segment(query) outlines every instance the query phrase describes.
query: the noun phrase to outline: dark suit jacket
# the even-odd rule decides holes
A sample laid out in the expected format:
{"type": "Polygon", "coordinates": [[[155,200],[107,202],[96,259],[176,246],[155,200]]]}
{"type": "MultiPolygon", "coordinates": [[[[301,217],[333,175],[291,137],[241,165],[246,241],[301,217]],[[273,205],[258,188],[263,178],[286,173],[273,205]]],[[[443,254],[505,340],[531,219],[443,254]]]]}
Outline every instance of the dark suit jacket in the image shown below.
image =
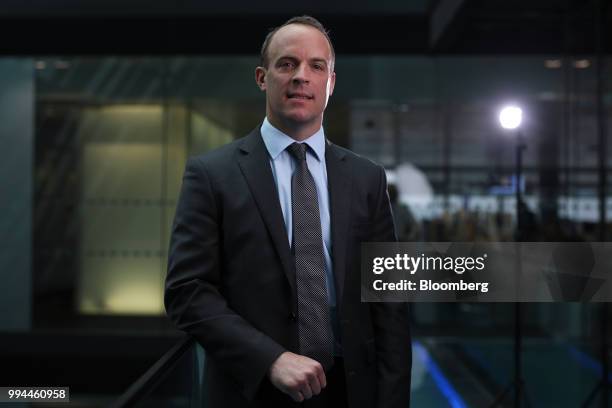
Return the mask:
{"type": "MultiPolygon", "coordinates": [[[[169,318],[181,329],[194,336],[207,352],[205,383],[209,407],[270,406],[270,401],[263,401],[271,387],[266,371],[283,351],[299,352],[296,318],[297,314],[295,271],[268,154],[258,128],[247,136],[211,152],[188,160],[172,233],[165,293],[165,305],[169,318]]],[[[335,279],[349,402],[350,407],[409,407],[411,346],[405,304],[361,303],[359,254],[361,241],[394,241],[395,237],[384,171],[381,167],[329,142],[325,153],[330,199],[333,271],[335,279]]],[[[291,406],[289,397],[277,392],[291,406]]]]}

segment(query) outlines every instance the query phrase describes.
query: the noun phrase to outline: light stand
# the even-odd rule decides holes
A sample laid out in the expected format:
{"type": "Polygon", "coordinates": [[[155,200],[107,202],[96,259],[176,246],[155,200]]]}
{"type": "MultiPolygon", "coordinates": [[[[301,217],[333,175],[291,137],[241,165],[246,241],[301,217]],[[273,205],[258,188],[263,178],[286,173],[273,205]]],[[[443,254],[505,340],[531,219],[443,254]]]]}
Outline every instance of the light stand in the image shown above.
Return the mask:
{"type": "Polygon", "coordinates": [[[513,372],[513,379],[495,399],[490,407],[495,407],[499,406],[509,393],[514,389],[514,407],[520,408],[524,399],[526,407],[530,407],[531,405],[527,396],[525,382],[522,373],[522,307],[519,301],[522,269],[521,261],[522,255],[521,243],[524,238],[523,234],[524,230],[522,211],[522,192],[521,188],[522,168],[522,160],[523,152],[526,148],[523,139],[522,134],[519,128],[522,118],[522,111],[518,108],[514,107],[504,108],[500,114],[500,122],[504,128],[517,129],[516,134],[515,161],[515,173],[516,177],[515,182],[516,214],[516,235],[517,249],[515,258],[516,288],[514,308],[514,340],[513,355],[514,359],[513,372]]]}

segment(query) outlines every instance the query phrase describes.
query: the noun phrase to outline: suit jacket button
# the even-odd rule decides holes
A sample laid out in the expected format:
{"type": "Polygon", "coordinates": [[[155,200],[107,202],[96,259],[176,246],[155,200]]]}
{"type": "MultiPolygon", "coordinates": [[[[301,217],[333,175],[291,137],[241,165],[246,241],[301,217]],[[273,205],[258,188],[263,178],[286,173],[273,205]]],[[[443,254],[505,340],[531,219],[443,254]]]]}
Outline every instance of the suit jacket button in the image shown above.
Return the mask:
{"type": "Polygon", "coordinates": [[[297,320],[296,314],[292,312],[289,316],[289,320],[292,322],[296,322],[297,320]]]}

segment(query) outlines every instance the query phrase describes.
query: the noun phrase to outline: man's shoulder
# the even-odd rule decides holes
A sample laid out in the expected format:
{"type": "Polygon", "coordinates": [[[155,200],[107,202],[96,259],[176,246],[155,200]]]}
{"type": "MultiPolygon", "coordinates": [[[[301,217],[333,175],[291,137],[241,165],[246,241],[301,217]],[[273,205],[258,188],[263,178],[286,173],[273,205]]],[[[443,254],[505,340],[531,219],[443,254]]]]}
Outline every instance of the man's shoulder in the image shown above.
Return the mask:
{"type": "Polygon", "coordinates": [[[253,136],[253,132],[231,142],[203,153],[192,156],[189,159],[190,161],[203,164],[208,168],[214,169],[215,168],[224,168],[230,165],[234,162],[233,158],[244,143],[246,139],[253,136]]]}
{"type": "Polygon", "coordinates": [[[353,166],[354,170],[378,172],[382,169],[382,166],[374,161],[350,150],[330,142],[329,147],[337,156],[344,160],[346,160],[353,166]]]}

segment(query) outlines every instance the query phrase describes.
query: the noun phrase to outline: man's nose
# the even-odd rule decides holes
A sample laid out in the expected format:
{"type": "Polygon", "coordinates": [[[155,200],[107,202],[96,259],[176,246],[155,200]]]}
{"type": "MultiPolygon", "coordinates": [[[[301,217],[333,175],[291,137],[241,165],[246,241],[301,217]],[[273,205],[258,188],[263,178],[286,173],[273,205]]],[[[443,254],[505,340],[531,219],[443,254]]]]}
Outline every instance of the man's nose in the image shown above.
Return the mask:
{"type": "Polygon", "coordinates": [[[294,70],[294,75],[292,79],[294,83],[298,84],[307,83],[309,82],[309,79],[307,67],[305,64],[299,64],[295,71],[294,70]]]}

